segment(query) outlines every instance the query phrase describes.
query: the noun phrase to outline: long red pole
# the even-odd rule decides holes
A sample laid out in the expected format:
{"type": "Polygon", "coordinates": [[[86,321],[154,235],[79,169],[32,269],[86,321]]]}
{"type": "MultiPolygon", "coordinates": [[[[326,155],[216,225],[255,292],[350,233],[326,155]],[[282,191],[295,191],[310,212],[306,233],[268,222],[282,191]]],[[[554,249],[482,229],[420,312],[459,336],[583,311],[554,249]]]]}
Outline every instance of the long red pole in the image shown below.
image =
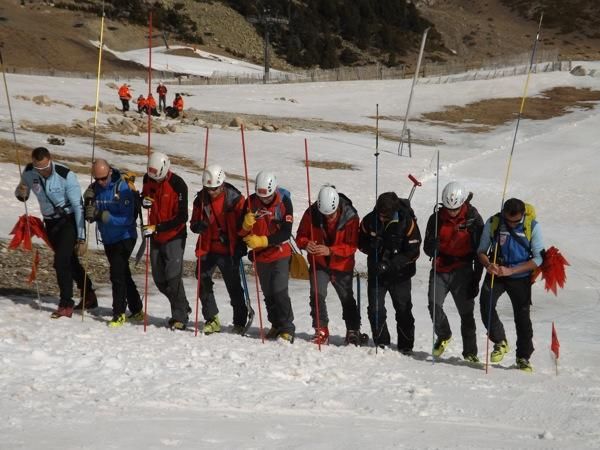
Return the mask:
{"type": "MultiPolygon", "coordinates": [[[[200,304],[201,284],[201,257],[197,255],[197,285],[196,300],[195,323],[195,328],[194,335],[197,336],[198,332],[198,328],[199,308],[200,304]]],[[[204,160],[203,171],[203,177],[207,166],[208,147],[209,129],[207,126],[206,130],[205,141],[204,160]]],[[[200,206],[201,204],[200,215],[200,220],[202,220],[202,215],[204,212],[204,192],[202,192],[200,206]]],[[[201,251],[201,246],[202,234],[200,234],[198,238],[198,247],[201,251]]]]}
{"type": "MultiPolygon", "coordinates": [[[[308,146],[307,139],[304,140],[306,174],[308,197],[310,228],[310,238],[311,242],[314,242],[314,237],[313,226],[311,193],[310,182],[309,167],[308,146]]],[[[313,275],[313,289],[315,294],[314,297],[316,317],[317,333],[319,332],[320,328],[319,302],[318,299],[318,286],[316,262],[316,258],[314,254],[311,254],[311,264],[313,275]]],[[[318,335],[317,338],[317,344],[320,352],[321,350],[321,343],[318,335]]]]}
{"type": "MultiPolygon", "coordinates": [[[[256,287],[257,303],[259,318],[259,332],[263,345],[265,340],[264,335],[260,297],[258,276],[258,272],[256,264],[256,258],[252,258],[254,275],[256,287]]],[[[243,156],[244,168],[244,173],[245,179],[248,208],[249,210],[251,208],[250,199],[249,183],[248,174],[246,153],[246,149],[244,133],[244,128],[243,123],[240,127],[241,135],[243,156]]]]}
{"type": "MultiPolygon", "coordinates": [[[[151,241],[150,237],[146,238],[147,242],[145,260],[146,267],[145,276],[144,303],[144,333],[147,329],[148,293],[149,264],[150,246],[151,241]]],[[[152,8],[149,9],[149,42],[148,50],[149,54],[148,75],[148,94],[152,93],[151,92],[152,68],[152,8]]],[[[148,107],[147,146],[147,165],[149,161],[151,149],[151,137],[152,115],[150,110],[148,107]]],[[[150,210],[149,208],[147,215],[147,223],[149,222],[150,210]]]]}

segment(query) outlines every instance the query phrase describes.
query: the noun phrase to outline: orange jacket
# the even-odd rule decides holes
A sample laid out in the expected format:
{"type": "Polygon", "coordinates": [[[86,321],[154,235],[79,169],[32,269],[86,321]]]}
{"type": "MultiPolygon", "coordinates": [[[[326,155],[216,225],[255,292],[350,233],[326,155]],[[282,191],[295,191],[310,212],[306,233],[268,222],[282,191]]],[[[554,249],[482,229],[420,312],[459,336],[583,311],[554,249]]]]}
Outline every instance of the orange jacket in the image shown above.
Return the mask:
{"type": "MultiPolygon", "coordinates": [[[[350,200],[341,193],[337,219],[333,224],[328,223],[325,217],[318,210],[316,202],[304,213],[297,231],[296,241],[299,248],[305,249],[311,237],[311,226],[312,228],[312,237],[316,243],[328,246],[331,253],[329,257],[319,256],[314,258],[318,267],[343,272],[352,272],[355,264],[355,255],[358,245],[359,217],[350,200]]],[[[309,255],[308,259],[312,263],[313,257],[309,255]]]]}
{"type": "Polygon", "coordinates": [[[146,100],[143,96],[139,96],[137,100],[138,109],[140,109],[140,110],[146,106],[146,100]]]}
{"type": "Polygon", "coordinates": [[[188,217],[188,206],[187,202],[188,192],[187,186],[181,177],[169,171],[166,178],[160,182],[153,180],[144,174],[142,193],[143,197],[151,197],[154,201],[150,209],[148,223],[152,225],[156,225],[156,232],[152,237],[155,242],[160,243],[165,243],[178,237],[182,236],[186,236],[186,224],[188,217]]]}
{"type": "Polygon", "coordinates": [[[129,100],[132,98],[129,88],[127,84],[123,84],[119,89],[118,94],[120,98],[120,99],[129,100]]]}
{"type": "Polygon", "coordinates": [[[156,101],[153,96],[149,95],[146,99],[146,106],[148,106],[152,111],[152,109],[156,109],[157,106],[156,101]]]}
{"type": "Polygon", "coordinates": [[[165,85],[159,85],[156,90],[156,91],[159,95],[159,97],[165,97],[167,93],[167,89],[165,85]]]}
{"type": "Polygon", "coordinates": [[[190,222],[192,229],[195,222],[202,221],[208,224],[208,228],[199,236],[196,248],[196,255],[200,257],[208,253],[214,253],[230,255],[234,255],[237,246],[244,245],[237,233],[241,219],[246,198],[231,184],[225,183],[224,192],[213,200],[203,189],[199,192],[194,201],[192,216],[190,222]]]}
{"type": "Polygon", "coordinates": [[[184,102],[182,97],[180,96],[181,97],[176,97],[173,102],[173,108],[177,109],[180,113],[183,110],[184,106],[184,102]]]}
{"type": "Polygon", "coordinates": [[[256,254],[256,261],[267,263],[286,258],[291,257],[291,248],[289,242],[291,234],[293,219],[293,210],[291,201],[289,197],[283,197],[279,189],[270,205],[263,204],[256,194],[252,194],[247,202],[245,212],[250,210],[257,215],[256,221],[250,233],[242,229],[240,233],[243,237],[251,233],[260,236],[267,236],[269,244],[268,247],[258,249],[252,252],[256,254]]]}

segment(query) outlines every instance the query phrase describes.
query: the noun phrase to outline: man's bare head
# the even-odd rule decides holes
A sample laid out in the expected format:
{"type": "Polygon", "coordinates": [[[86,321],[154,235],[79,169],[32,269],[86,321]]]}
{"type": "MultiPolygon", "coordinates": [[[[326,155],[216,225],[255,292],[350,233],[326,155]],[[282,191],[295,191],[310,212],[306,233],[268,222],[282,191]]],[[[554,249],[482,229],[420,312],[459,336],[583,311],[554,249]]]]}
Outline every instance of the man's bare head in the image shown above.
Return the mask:
{"type": "Polygon", "coordinates": [[[109,177],[111,173],[111,169],[109,163],[104,159],[96,159],[92,166],[92,174],[93,178],[97,181],[106,181],[109,177]]]}

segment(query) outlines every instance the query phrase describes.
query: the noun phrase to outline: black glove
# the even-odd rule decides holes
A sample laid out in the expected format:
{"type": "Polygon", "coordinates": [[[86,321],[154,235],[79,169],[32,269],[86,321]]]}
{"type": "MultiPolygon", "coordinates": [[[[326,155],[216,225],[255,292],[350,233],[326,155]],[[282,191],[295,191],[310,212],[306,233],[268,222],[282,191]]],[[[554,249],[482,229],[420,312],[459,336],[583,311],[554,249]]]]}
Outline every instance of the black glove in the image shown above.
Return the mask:
{"type": "Polygon", "coordinates": [[[376,274],[379,276],[386,274],[390,269],[390,264],[389,260],[385,259],[383,260],[378,262],[376,268],[376,274]]]}
{"type": "Polygon", "coordinates": [[[207,230],[208,228],[208,224],[204,221],[200,220],[200,221],[193,222],[190,224],[190,228],[192,232],[197,234],[201,234],[207,230]]]}
{"type": "Polygon", "coordinates": [[[383,244],[383,240],[384,241],[382,236],[374,236],[376,237],[372,237],[369,243],[371,249],[377,252],[378,250],[382,248],[383,244]]]}
{"type": "Polygon", "coordinates": [[[94,203],[90,204],[88,204],[85,208],[84,216],[86,221],[90,223],[92,223],[97,220],[99,211],[96,208],[94,203]]]}
{"type": "Polygon", "coordinates": [[[83,195],[84,204],[86,207],[95,203],[95,191],[93,185],[94,184],[90,184],[88,188],[85,191],[83,195]]]}

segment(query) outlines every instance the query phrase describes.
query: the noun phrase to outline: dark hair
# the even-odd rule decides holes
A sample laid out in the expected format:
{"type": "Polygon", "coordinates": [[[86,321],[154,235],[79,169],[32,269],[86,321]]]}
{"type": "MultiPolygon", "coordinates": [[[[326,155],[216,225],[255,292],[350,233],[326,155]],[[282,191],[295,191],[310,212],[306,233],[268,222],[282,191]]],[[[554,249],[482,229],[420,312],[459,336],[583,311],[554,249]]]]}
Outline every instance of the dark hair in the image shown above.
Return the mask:
{"type": "Polygon", "coordinates": [[[32,152],[31,156],[33,160],[37,161],[41,161],[46,158],[50,159],[51,157],[50,153],[48,149],[44,147],[36,147],[32,152]]]}
{"type": "Polygon", "coordinates": [[[511,198],[506,200],[503,206],[503,212],[509,216],[513,216],[517,214],[525,214],[525,203],[521,200],[515,198],[511,198]]]}
{"type": "Polygon", "coordinates": [[[378,213],[385,215],[390,216],[398,210],[400,206],[400,200],[395,192],[386,192],[381,194],[377,200],[376,205],[376,209],[378,213]]]}

